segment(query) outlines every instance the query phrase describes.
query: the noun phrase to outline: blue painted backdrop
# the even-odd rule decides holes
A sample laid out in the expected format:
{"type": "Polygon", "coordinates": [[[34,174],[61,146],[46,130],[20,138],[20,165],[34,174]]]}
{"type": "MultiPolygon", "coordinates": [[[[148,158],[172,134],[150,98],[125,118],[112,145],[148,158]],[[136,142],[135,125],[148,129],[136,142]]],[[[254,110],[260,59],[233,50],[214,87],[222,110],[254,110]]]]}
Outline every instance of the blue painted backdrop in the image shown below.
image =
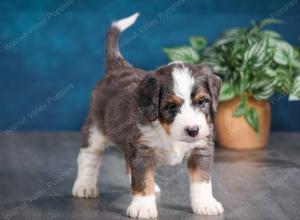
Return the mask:
{"type": "MultiPolygon", "coordinates": [[[[228,28],[249,25],[251,19],[256,20],[272,16],[284,20],[286,24],[273,27],[278,31],[291,43],[299,46],[300,27],[300,0],[248,0],[244,1],[236,0],[219,1],[215,0],[160,0],[148,1],[112,0],[108,1],[86,0],[50,0],[42,1],[28,0],[0,1],[0,65],[1,69],[0,92],[1,107],[0,122],[0,129],[9,132],[17,130],[76,130],[80,129],[87,111],[91,89],[103,74],[103,44],[106,29],[113,20],[127,16],[137,11],[142,14],[136,24],[122,35],[122,53],[134,65],[141,68],[151,69],[168,62],[162,52],[162,47],[186,44],[189,35],[204,35],[211,42],[217,37],[220,32],[228,28]]],[[[300,102],[288,102],[286,97],[278,97],[273,101],[272,130],[282,130],[291,131],[300,130],[300,102]]]]}

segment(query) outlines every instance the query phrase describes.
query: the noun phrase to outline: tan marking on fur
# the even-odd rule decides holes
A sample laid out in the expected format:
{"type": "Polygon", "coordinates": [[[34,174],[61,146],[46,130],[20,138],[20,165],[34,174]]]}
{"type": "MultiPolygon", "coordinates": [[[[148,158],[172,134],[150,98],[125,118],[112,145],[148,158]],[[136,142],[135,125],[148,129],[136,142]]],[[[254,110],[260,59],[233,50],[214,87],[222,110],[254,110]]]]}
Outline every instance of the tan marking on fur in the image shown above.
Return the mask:
{"type": "Polygon", "coordinates": [[[181,106],[183,104],[184,100],[181,98],[177,96],[173,95],[174,96],[171,96],[167,98],[167,102],[171,103],[169,104],[173,103],[177,105],[177,106],[181,106]]]}
{"type": "MultiPolygon", "coordinates": [[[[181,106],[183,104],[184,100],[181,98],[177,96],[173,95],[174,96],[171,96],[167,98],[167,102],[170,104],[175,104],[177,106],[181,106]]],[[[170,124],[164,121],[163,118],[160,117],[159,119],[160,123],[168,135],[170,135],[170,128],[171,128],[170,124]]]]}
{"type": "Polygon", "coordinates": [[[170,124],[165,122],[162,118],[159,118],[160,123],[161,125],[164,129],[168,135],[170,135],[170,131],[171,125],[170,124]]]}
{"type": "Polygon", "coordinates": [[[201,91],[197,92],[197,93],[194,98],[194,102],[196,103],[200,101],[203,97],[207,97],[207,94],[205,92],[201,91]]]}
{"type": "Polygon", "coordinates": [[[140,195],[144,196],[149,195],[153,195],[155,193],[154,188],[154,170],[153,168],[149,168],[146,172],[144,178],[144,190],[142,192],[137,190],[133,187],[132,188],[132,194],[135,195],[140,195]]]}
{"type": "MultiPolygon", "coordinates": [[[[201,91],[197,91],[199,92],[195,95],[194,99],[194,103],[198,103],[202,98],[207,97],[208,97],[207,93],[204,92],[200,90],[201,91]]],[[[208,115],[208,114],[205,115],[207,123],[211,123],[210,122],[208,115]]]]}
{"type": "Polygon", "coordinates": [[[191,183],[194,183],[204,181],[204,180],[201,175],[201,170],[197,168],[190,168],[188,169],[189,173],[189,178],[191,183]]]}
{"type": "Polygon", "coordinates": [[[131,175],[131,171],[130,166],[129,159],[125,157],[126,170],[126,174],[129,175],[131,175]]]}

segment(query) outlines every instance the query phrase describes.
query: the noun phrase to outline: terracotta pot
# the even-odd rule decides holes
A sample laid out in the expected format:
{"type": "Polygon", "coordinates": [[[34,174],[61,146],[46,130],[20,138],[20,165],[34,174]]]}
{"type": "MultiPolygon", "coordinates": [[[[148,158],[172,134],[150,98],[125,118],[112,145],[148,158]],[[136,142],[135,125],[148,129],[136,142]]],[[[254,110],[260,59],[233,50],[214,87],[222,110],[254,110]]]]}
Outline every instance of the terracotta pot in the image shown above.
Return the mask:
{"type": "Polygon", "coordinates": [[[231,100],[219,103],[218,110],[215,120],[217,136],[217,143],[221,146],[226,148],[240,150],[253,149],[257,149],[265,147],[267,143],[269,134],[270,126],[270,122],[271,110],[270,105],[268,101],[258,101],[252,98],[248,98],[248,102],[249,106],[254,107],[258,113],[259,117],[259,133],[257,134],[249,125],[246,121],[244,117],[234,117],[233,114],[240,101],[239,96],[231,100]]]}

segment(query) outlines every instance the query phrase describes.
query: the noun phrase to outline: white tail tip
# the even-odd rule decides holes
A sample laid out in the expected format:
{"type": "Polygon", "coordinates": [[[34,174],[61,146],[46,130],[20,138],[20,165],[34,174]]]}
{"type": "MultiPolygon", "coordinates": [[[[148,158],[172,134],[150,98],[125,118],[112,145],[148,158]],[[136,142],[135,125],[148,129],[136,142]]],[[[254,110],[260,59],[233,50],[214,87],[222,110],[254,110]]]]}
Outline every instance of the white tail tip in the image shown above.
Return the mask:
{"type": "Polygon", "coordinates": [[[139,15],[139,13],[136,13],[126,18],[113,22],[112,26],[118,28],[121,32],[128,28],[130,26],[134,23],[135,23],[136,20],[139,15]]]}

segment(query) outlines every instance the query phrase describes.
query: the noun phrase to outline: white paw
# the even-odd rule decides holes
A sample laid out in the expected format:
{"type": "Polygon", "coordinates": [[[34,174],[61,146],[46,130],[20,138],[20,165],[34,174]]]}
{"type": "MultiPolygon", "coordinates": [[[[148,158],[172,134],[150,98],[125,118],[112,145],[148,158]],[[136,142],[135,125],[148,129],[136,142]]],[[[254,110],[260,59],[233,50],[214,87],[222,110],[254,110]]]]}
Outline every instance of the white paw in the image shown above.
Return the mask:
{"type": "Polygon", "coordinates": [[[156,205],[155,196],[154,195],[151,195],[147,196],[134,196],[133,199],[132,203],[130,205],[127,210],[127,214],[129,217],[136,218],[142,218],[146,219],[151,218],[156,218],[157,216],[157,209],[156,205]]]}
{"type": "Polygon", "coordinates": [[[160,193],[161,191],[159,186],[155,183],[154,188],[155,193],[160,193]]]}
{"type": "Polygon", "coordinates": [[[96,184],[93,183],[91,183],[95,181],[89,181],[85,180],[85,181],[80,180],[76,180],[74,185],[72,191],[73,196],[83,198],[94,198],[99,196],[99,195],[96,184]]]}
{"type": "Polygon", "coordinates": [[[214,197],[209,197],[211,198],[196,199],[193,201],[192,202],[192,208],[194,213],[202,215],[219,215],[223,213],[224,211],[222,204],[215,199],[214,197]]]}

